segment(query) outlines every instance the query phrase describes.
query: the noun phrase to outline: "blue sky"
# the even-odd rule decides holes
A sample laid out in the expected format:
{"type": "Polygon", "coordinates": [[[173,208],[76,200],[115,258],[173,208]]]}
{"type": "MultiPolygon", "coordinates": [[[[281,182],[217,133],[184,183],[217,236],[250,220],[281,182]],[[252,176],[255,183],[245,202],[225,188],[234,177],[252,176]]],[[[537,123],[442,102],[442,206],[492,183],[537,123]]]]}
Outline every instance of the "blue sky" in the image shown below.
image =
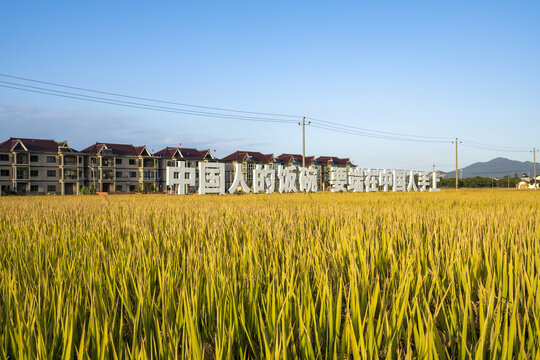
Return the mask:
{"type": "MultiPolygon", "coordinates": [[[[270,1],[214,2],[59,2],[4,1],[0,6],[0,73],[92,89],[163,100],[252,111],[302,115],[364,128],[399,133],[469,139],[477,142],[516,147],[540,147],[540,3],[531,1],[375,2],[270,1]]],[[[10,136],[67,139],[74,148],[83,148],[97,141],[143,144],[154,150],[177,145],[215,149],[219,157],[236,150],[252,150],[266,153],[301,152],[301,128],[294,124],[247,122],[150,111],[48,96],[0,87],[0,119],[2,139],[10,136]]],[[[421,143],[383,140],[307,127],[307,154],[346,156],[362,167],[430,169],[432,164],[445,171],[454,168],[454,146],[450,143],[421,143]]],[[[501,156],[519,160],[531,160],[530,152],[489,151],[460,147],[460,163],[464,165],[501,156]]]]}

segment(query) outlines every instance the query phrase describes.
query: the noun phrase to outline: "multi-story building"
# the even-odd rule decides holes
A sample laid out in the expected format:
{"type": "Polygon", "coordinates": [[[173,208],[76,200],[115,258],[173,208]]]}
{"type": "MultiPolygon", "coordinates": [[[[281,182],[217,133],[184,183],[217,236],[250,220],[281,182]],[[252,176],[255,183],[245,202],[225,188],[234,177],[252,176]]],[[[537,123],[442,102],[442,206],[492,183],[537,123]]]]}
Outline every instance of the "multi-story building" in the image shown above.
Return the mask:
{"type": "MultiPolygon", "coordinates": [[[[188,167],[197,168],[200,161],[215,161],[217,160],[209,149],[205,150],[198,150],[194,148],[167,147],[153,154],[158,160],[158,186],[160,191],[167,190],[166,183],[166,170],[167,166],[177,166],[178,161],[184,161],[187,168],[188,167]]],[[[187,193],[195,193],[197,185],[187,188],[187,193]]],[[[196,171],[196,184],[198,184],[198,171],[196,171]]]]}
{"type": "MultiPolygon", "coordinates": [[[[131,192],[139,190],[166,190],[166,166],[177,166],[178,161],[184,161],[187,167],[197,168],[200,161],[218,161],[210,150],[199,150],[192,148],[166,147],[152,155],[145,146],[136,146],[123,144],[97,143],[81,151],[73,150],[66,141],[58,142],[52,140],[17,138],[12,138],[0,143],[0,194],[10,191],[29,194],[49,193],[54,194],[78,194],[82,186],[90,186],[101,192],[131,192]]],[[[266,154],[250,151],[237,151],[220,160],[225,163],[225,176],[226,188],[230,187],[234,179],[236,165],[241,164],[243,179],[250,188],[253,184],[253,171],[256,165],[269,165],[277,171],[278,165],[302,166],[302,156],[298,154],[282,154],[276,158],[273,154],[266,154]]],[[[330,184],[330,167],[355,167],[349,159],[330,156],[306,156],[305,166],[314,167],[318,170],[319,188],[323,190],[330,184]]],[[[185,190],[196,193],[197,185],[185,190]]],[[[196,185],[199,175],[196,171],[196,185]]],[[[276,188],[279,180],[276,175],[276,188]]]]}
{"type": "MultiPolygon", "coordinates": [[[[301,154],[281,154],[276,158],[281,164],[286,165],[291,165],[302,166],[303,160],[303,158],[301,154]]],[[[305,159],[305,165],[308,167],[312,167],[317,165],[317,163],[314,156],[306,156],[305,159]]]]}
{"type": "Polygon", "coordinates": [[[86,154],[85,176],[87,180],[87,185],[94,187],[97,191],[104,192],[130,192],[139,190],[154,191],[157,187],[158,159],[150,154],[145,146],[136,146],[124,144],[96,143],[81,151],[82,153],[86,154]]]}
{"type": "Polygon", "coordinates": [[[242,171],[243,177],[247,185],[251,188],[253,183],[253,170],[257,164],[265,165],[269,165],[273,168],[276,169],[279,162],[272,154],[263,154],[259,152],[243,151],[237,151],[227,156],[220,160],[225,163],[225,167],[226,187],[228,188],[233,182],[235,174],[235,164],[242,164],[242,171]]]}
{"type": "MultiPolygon", "coordinates": [[[[281,164],[285,166],[287,165],[302,166],[303,162],[302,154],[281,154],[276,158],[281,164]]],[[[316,160],[314,156],[305,156],[305,167],[312,167],[317,169],[317,181],[318,185],[322,190],[321,171],[321,166],[316,160]]]]}
{"type": "Polygon", "coordinates": [[[84,172],[84,155],[71,148],[66,141],[62,142],[57,142],[53,140],[17,138],[10,138],[0,144],[0,182],[1,192],[5,193],[8,189],[19,193],[30,194],[48,193],[53,194],[78,194],[85,181],[84,172]]]}
{"type": "Polygon", "coordinates": [[[330,181],[330,167],[356,167],[352,163],[349,158],[341,158],[330,156],[322,156],[315,159],[315,160],[320,167],[320,172],[319,170],[320,177],[320,181],[321,189],[324,190],[329,187],[330,181]]]}

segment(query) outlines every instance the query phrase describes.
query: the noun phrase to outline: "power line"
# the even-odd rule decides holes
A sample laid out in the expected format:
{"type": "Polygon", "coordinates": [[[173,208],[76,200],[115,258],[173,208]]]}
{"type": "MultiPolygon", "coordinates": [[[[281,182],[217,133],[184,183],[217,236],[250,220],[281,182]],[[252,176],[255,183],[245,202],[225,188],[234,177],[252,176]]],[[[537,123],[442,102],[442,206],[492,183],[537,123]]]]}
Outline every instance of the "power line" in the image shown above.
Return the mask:
{"type": "Polygon", "coordinates": [[[518,150],[524,150],[529,151],[530,149],[522,147],[513,147],[498,145],[493,145],[482,143],[477,142],[469,140],[463,139],[463,141],[468,143],[472,145],[490,147],[503,149],[518,150]]]}
{"type": "Polygon", "coordinates": [[[81,97],[86,99],[90,99],[117,103],[130,105],[143,106],[148,108],[170,110],[192,115],[204,115],[221,116],[225,118],[253,120],[259,120],[282,121],[292,123],[296,122],[293,120],[275,119],[267,118],[246,116],[242,115],[224,114],[209,112],[205,112],[194,110],[188,110],[176,108],[159,106],[135,102],[131,102],[87,95],[76,93],[63,91],[20,84],[10,82],[0,81],[0,83],[8,84],[18,86],[50,92],[61,94],[64,94],[81,97]]]}
{"type": "Polygon", "coordinates": [[[447,141],[452,139],[448,137],[425,136],[421,135],[414,135],[382,131],[374,130],[348,125],[338,123],[309,117],[305,118],[312,120],[316,123],[318,122],[323,124],[320,125],[330,125],[335,127],[339,127],[347,129],[357,130],[363,132],[369,133],[373,133],[390,136],[394,136],[411,138],[426,139],[430,139],[445,140],[447,141]]]}
{"type": "Polygon", "coordinates": [[[493,146],[487,146],[473,145],[469,143],[465,142],[465,139],[463,144],[463,146],[474,149],[478,150],[482,150],[500,152],[514,152],[518,153],[529,152],[529,150],[513,150],[506,148],[500,148],[493,146]]]}
{"type": "Polygon", "coordinates": [[[360,136],[374,138],[389,140],[401,141],[410,142],[435,143],[447,143],[450,141],[437,140],[419,139],[394,136],[381,135],[358,131],[345,129],[331,125],[322,125],[313,123],[310,125],[316,128],[332,131],[335,132],[343,133],[360,136]]]}
{"type": "Polygon", "coordinates": [[[284,123],[297,123],[293,120],[277,119],[252,117],[237,115],[233,115],[185,110],[174,108],[170,108],[132,102],[128,102],[106,98],[94,97],[86,95],[61,91],[50,89],[32,87],[27,85],[17,84],[17,86],[4,85],[0,84],[1,87],[19,90],[28,92],[37,93],[60,97],[88,101],[93,102],[120,106],[141,109],[165,112],[208,117],[228,119],[261,122],[284,123]]]}
{"type": "MultiPolygon", "coordinates": [[[[106,104],[140,109],[207,117],[235,120],[292,124],[297,122],[302,116],[274,113],[258,112],[182,103],[128,95],[73,86],[10,75],[0,73],[2,77],[69,89],[135,100],[210,110],[214,110],[214,112],[154,105],[140,102],[120,100],[108,97],[101,97],[78,93],[5,81],[0,81],[0,87],[41,94],[106,104]],[[221,113],[215,111],[228,112],[221,113]]],[[[448,137],[443,137],[407,134],[375,130],[323,120],[311,117],[304,118],[312,120],[312,126],[324,130],[372,138],[396,141],[431,143],[448,143],[453,140],[448,137]]],[[[507,152],[529,152],[530,149],[481,143],[469,140],[463,140],[463,145],[469,148],[480,150],[507,152]]]]}
{"type": "Polygon", "coordinates": [[[160,100],[149,98],[133,96],[110,92],[89,89],[87,88],[70,86],[57,83],[43,81],[10,75],[0,73],[0,76],[15,79],[54,86],[71,89],[95,93],[139,100],[174,105],[214,110],[232,112],[256,115],[260,115],[295,118],[302,118],[302,116],[297,115],[256,112],[226,108],[215,107],[198,105],[168,101],[160,100]]]}

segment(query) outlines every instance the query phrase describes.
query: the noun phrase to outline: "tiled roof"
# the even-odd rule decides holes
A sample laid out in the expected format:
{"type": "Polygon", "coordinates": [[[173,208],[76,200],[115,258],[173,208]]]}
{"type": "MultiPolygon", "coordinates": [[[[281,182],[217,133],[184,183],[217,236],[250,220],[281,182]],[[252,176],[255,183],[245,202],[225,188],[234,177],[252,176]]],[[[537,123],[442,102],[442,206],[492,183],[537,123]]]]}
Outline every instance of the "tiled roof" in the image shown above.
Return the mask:
{"type": "Polygon", "coordinates": [[[352,164],[349,158],[341,158],[329,156],[321,156],[316,159],[316,161],[322,165],[334,165],[341,166],[352,165],[352,164]]]}
{"type": "Polygon", "coordinates": [[[97,143],[82,150],[80,152],[91,154],[97,154],[103,149],[108,149],[111,153],[115,155],[126,156],[139,156],[146,147],[144,146],[138,146],[136,147],[132,145],[124,144],[101,143],[97,143]]]}
{"type": "Polygon", "coordinates": [[[19,138],[12,138],[0,143],[0,151],[11,151],[16,145],[20,141],[25,148],[29,151],[42,152],[48,152],[55,153],[59,151],[59,146],[68,146],[66,141],[61,142],[57,142],[53,140],[41,139],[19,138]]]}
{"type": "Polygon", "coordinates": [[[198,150],[194,148],[179,148],[181,154],[183,158],[188,159],[199,160],[203,160],[209,153],[213,159],[213,155],[211,154],[209,149],[203,150],[198,150]]]}
{"type": "Polygon", "coordinates": [[[179,148],[173,147],[167,147],[153,154],[153,155],[158,157],[167,158],[172,158],[178,149],[179,148]]]}
{"type": "MultiPolygon", "coordinates": [[[[284,164],[295,163],[302,164],[302,155],[300,154],[281,154],[276,158],[279,162],[284,164]]],[[[306,156],[305,159],[306,164],[316,164],[315,157],[313,156],[306,156]]]]}
{"type": "Polygon", "coordinates": [[[222,161],[227,162],[243,162],[246,157],[249,157],[249,161],[260,163],[269,163],[275,161],[273,154],[263,154],[259,152],[243,151],[237,151],[223,158],[222,161]]]}
{"type": "Polygon", "coordinates": [[[154,156],[165,158],[170,158],[174,157],[175,153],[179,151],[182,158],[186,159],[195,160],[203,160],[209,155],[214,158],[209,149],[203,150],[198,150],[194,148],[183,148],[171,147],[167,147],[155,153],[154,156]]]}

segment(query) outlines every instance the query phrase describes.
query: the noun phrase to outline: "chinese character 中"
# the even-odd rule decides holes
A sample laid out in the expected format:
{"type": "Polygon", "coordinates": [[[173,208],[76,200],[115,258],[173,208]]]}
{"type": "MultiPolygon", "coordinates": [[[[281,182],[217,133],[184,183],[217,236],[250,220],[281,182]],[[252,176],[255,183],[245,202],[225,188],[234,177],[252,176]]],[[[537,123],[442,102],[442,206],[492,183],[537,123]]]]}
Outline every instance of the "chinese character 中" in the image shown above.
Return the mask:
{"type": "Polygon", "coordinates": [[[383,186],[383,191],[386,192],[388,191],[388,187],[393,184],[393,174],[385,169],[379,173],[379,186],[383,186]]]}

